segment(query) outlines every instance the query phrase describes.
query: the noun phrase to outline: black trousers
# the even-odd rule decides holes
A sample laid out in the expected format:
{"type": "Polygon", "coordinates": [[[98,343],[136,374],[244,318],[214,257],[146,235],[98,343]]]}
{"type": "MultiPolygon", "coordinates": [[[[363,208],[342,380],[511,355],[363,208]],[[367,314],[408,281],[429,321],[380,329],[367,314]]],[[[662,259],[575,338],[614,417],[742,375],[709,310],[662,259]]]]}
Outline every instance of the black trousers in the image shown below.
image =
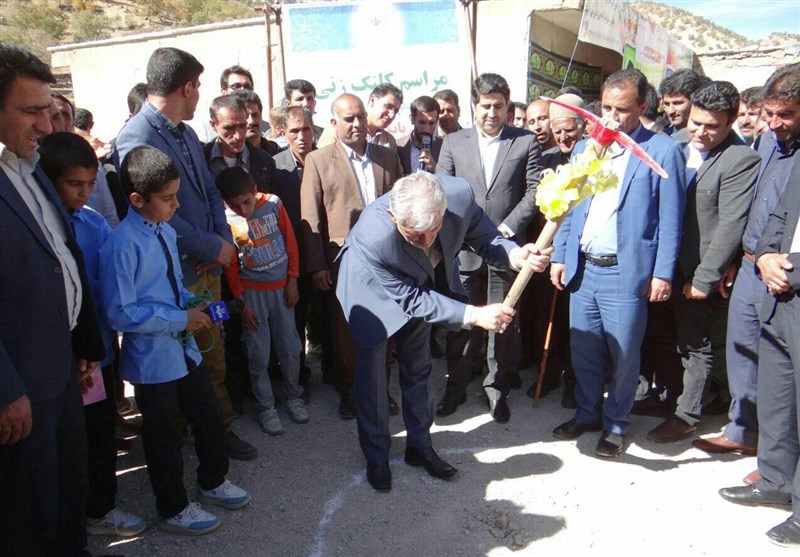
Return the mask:
{"type": "Polygon", "coordinates": [[[211,384],[207,370],[187,359],[188,374],[180,379],[163,383],[134,385],[136,401],[142,415],[142,436],[148,472],[155,496],[157,509],[161,517],[170,518],[184,509],[189,504],[183,481],[182,435],[178,425],[179,412],[192,424],[196,451],[199,461],[197,472],[198,484],[202,489],[214,489],[222,483],[228,470],[228,460],[225,444],[226,431],[220,403],[211,384]]]}
{"type": "MultiPolygon", "coordinates": [[[[484,388],[493,388],[502,393],[508,393],[507,373],[516,372],[519,358],[519,319],[516,315],[507,329],[503,334],[488,333],[487,360],[489,372],[483,382],[484,388]]],[[[475,357],[480,353],[485,331],[477,326],[469,330],[463,330],[448,334],[447,340],[448,386],[463,392],[471,381],[475,357]]],[[[509,290],[514,278],[510,273],[496,270],[483,263],[476,271],[461,272],[461,279],[469,297],[469,303],[476,307],[503,301],[509,290]]]]}
{"type": "Polygon", "coordinates": [[[77,380],[77,371],[73,363],[70,367],[70,379],[66,390],[55,398],[42,401],[31,401],[33,426],[29,436],[11,445],[0,446],[0,554],[6,557],[29,557],[76,554],[87,545],[85,518],[87,496],[87,454],[83,407],[77,380]]]}
{"type": "Polygon", "coordinates": [[[115,433],[116,401],[114,386],[115,381],[114,366],[110,364],[102,369],[102,376],[106,393],[106,399],[84,407],[86,431],[88,446],[88,464],[89,494],[86,515],[90,518],[100,519],[114,508],[117,490],[116,468],[117,456],[115,433]]]}

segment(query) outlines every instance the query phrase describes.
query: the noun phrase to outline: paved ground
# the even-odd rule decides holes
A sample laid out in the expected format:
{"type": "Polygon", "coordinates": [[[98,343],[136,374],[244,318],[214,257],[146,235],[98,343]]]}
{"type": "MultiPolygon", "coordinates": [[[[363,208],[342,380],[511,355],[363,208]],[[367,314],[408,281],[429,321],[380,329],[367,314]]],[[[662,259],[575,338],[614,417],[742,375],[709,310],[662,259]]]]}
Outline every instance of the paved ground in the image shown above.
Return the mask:
{"type": "MultiPolygon", "coordinates": [[[[755,467],[755,459],[730,456],[713,457],[692,448],[688,442],[660,446],[647,440],[645,433],[659,422],[656,418],[635,417],[628,451],[616,460],[602,460],[593,456],[598,434],[587,434],[575,442],[554,441],[550,431],[573,414],[559,406],[560,393],[547,396],[536,410],[520,390],[511,397],[512,422],[502,426],[489,419],[478,382],[472,385],[468,401],[455,415],[435,421],[434,446],[461,471],[458,479],[445,484],[403,463],[404,435],[401,417],[391,418],[395,441],[392,452],[393,490],[379,495],[367,484],[354,421],[342,422],[337,415],[338,398],[329,386],[312,383],[311,424],[295,425],[283,414],[287,433],[275,439],[262,433],[250,413],[235,422],[238,433],[259,447],[259,459],[249,462],[231,461],[229,479],[251,490],[254,503],[240,511],[217,511],[224,524],[214,533],[196,538],[164,534],[152,525],[141,537],[126,541],[104,536],[91,539],[90,549],[94,554],[115,553],[131,556],[336,556],[349,557],[406,556],[421,557],[542,555],[670,555],[776,555],[788,551],[771,544],[763,533],[788,517],[788,511],[738,506],[726,502],[716,494],[720,487],[740,484],[741,478],[755,467]]],[[[139,441],[119,462],[119,506],[157,520],[139,441]]],[[[193,496],[196,461],[191,446],[184,451],[186,484],[193,496]]],[[[716,434],[725,423],[722,416],[706,420],[701,435],[716,434]]],[[[443,360],[436,361],[436,393],[443,392],[443,360]]],[[[395,377],[392,392],[400,400],[395,377]]],[[[523,372],[527,387],[533,376],[523,372]]],[[[320,381],[317,370],[311,381],[320,381]]]]}

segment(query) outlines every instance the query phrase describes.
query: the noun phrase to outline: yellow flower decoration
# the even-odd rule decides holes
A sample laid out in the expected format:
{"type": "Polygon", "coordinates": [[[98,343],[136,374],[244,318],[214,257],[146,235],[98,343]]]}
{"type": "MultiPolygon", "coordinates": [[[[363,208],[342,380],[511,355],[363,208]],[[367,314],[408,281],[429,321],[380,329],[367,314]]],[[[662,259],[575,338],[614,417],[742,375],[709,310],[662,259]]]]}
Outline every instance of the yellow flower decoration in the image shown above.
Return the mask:
{"type": "Polygon", "coordinates": [[[600,159],[588,145],[586,151],[575,155],[570,163],[558,166],[555,172],[550,169],[543,170],[536,196],[536,202],[542,212],[548,220],[554,220],[563,215],[585,198],[617,186],[618,180],[613,171],[610,154],[606,153],[600,159]]]}

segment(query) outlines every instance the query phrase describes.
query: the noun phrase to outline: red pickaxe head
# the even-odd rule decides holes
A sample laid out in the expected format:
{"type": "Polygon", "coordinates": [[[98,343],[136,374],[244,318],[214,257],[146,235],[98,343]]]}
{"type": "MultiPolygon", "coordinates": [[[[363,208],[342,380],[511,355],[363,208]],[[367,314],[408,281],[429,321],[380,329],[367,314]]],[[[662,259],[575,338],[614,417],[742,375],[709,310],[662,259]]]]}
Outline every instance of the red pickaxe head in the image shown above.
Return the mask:
{"type": "Polygon", "coordinates": [[[652,169],[663,178],[667,179],[669,175],[652,157],[625,133],[617,129],[612,129],[605,123],[603,119],[590,112],[585,109],[542,96],[539,98],[569,110],[588,120],[590,120],[596,124],[592,133],[591,138],[604,147],[608,147],[615,142],[619,143],[624,148],[628,149],[652,169]]]}

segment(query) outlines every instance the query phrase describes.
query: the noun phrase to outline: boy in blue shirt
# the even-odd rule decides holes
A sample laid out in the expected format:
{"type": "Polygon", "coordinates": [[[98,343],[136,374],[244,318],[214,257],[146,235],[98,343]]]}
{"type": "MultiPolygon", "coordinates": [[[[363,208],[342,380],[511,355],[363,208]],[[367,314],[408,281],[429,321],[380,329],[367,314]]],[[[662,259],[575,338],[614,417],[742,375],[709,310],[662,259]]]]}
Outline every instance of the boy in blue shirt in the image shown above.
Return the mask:
{"type": "Polygon", "coordinates": [[[194,296],[184,288],[174,229],[167,223],[178,207],[179,173],[169,157],[154,147],[140,146],[130,150],[121,165],[119,176],[132,208],[101,249],[101,282],[103,302],[110,325],[123,334],[120,364],[121,377],[133,384],[137,404],[142,414],[142,436],[148,470],[163,530],[190,535],[205,534],[219,527],[220,519],[202,509],[199,503],[189,503],[183,482],[182,437],[177,424],[179,411],[192,423],[199,464],[197,498],[202,503],[236,510],[250,503],[250,494],[224,479],[228,466],[222,410],[191,333],[210,326],[212,322],[201,306],[185,310],[194,296]]]}
{"type": "MultiPolygon", "coordinates": [[[[113,360],[112,343],[114,334],[99,307],[101,296],[99,284],[99,251],[110,233],[110,227],[101,215],[86,205],[93,191],[98,170],[97,160],[94,151],[86,140],[74,133],[58,132],[45,137],[39,144],[40,165],[53,183],[65,207],[78,244],[84,255],[88,282],[94,302],[106,355],[100,363],[105,394],[105,399],[84,406],[88,448],[89,497],[87,504],[87,533],[95,535],[104,534],[136,536],[148,526],[143,518],[114,507],[117,489],[116,467],[117,453],[114,427],[116,407],[113,391],[115,382],[112,364],[113,360]]],[[[81,384],[84,392],[91,386],[81,384]]]]}

